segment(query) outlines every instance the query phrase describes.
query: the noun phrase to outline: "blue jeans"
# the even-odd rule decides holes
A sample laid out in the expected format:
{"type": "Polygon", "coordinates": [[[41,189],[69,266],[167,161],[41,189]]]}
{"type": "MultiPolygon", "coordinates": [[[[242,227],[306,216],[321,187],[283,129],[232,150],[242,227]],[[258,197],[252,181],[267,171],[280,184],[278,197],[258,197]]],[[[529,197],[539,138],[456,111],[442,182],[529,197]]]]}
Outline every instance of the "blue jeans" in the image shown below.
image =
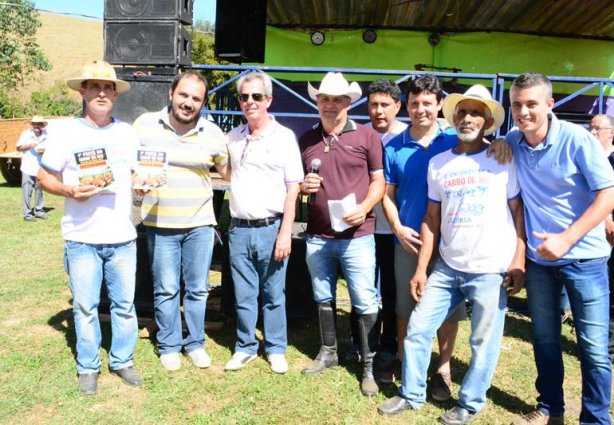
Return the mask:
{"type": "Polygon", "coordinates": [[[101,335],[98,312],[103,275],[110,303],[112,339],[109,355],[109,368],[114,369],[121,369],[132,365],[134,350],[136,345],[138,328],[134,303],[136,264],[136,241],[116,244],[87,244],[65,240],[64,251],[65,269],[69,275],[70,287],[73,298],[73,310],[77,342],[77,370],[79,374],[98,372],[101,367],[100,353],[101,335]]]}
{"type": "Polygon", "coordinates": [[[306,247],[306,262],[311,276],[315,302],[319,304],[336,302],[336,286],[338,275],[338,267],[340,266],[346,279],[352,305],[360,315],[377,313],[379,308],[378,303],[377,289],[374,285],[375,277],[375,246],[373,234],[351,239],[331,239],[308,235],[306,247]]]}
{"type": "Polygon", "coordinates": [[[214,241],[214,228],[210,226],[182,229],[169,229],[146,226],[148,250],[154,289],[154,302],[156,323],[158,327],[157,340],[160,354],[179,353],[183,346],[187,353],[205,346],[205,314],[208,295],[208,280],[214,241]],[[180,276],[182,276],[185,286],[185,294],[183,298],[183,310],[188,335],[183,340],[180,306],[180,276]]]}
{"type": "Polygon", "coordinates": [[[470,345],[472,354],[469,366],[462,382],[457,404],[473,413],[481,411],[486,402],[486,394],[497,364],[503,332],[507,299],[507,292],[503,284],[503,274],[475,274],[460,272],[449,267],[443,260],[439,260],[427,281],[425,294],[412,312],[409,323],[407,336],[404,340],[404,354],[400,395],[408,400],[412,407],[419,408],[425,403],[427,371],[431,356],[432,342],[437,330],[451,312],[467,299],[472,305],[470,345]]]}
{"type": "Polygon", "coordinates": [[[561,290],[564,286],[568,295],[576,331],[582,375],[582,408],[580,416],[580,424],[610,424],[609,410],[611,394],[611,368],[608,356],[608,345],[609,293],[606,257],[588,260],[579,260],[563,266],[543,266],[527,260],[527,278],[526,283],[528,307],[532,325],[534,354],[537,370],[536,388],[539,394],[537,401],[539,410],[551,415],[561,415],[564,411],[563,379],[564,373],[561,345],[561,324],[559,312],[561,290]]]}
{"type": "Polygon", "coordinates": [[[271,225],[260,227],[250,227],[238,224],[235,220],[231,219],[229,230],[229,246],[230,264],[235,296],[237,317],[237,339],[235,351],[254,355],[257,351],[258,345],[255,334],[258,315],[258,301],[260,295],[262,302],[265,350],[266,354],[285,354],[287,345],[287,329],[285,299],[285,281],[288,258],[278,262],[274,258],[275,244],[280,225],[280,219],[271,225]]]}

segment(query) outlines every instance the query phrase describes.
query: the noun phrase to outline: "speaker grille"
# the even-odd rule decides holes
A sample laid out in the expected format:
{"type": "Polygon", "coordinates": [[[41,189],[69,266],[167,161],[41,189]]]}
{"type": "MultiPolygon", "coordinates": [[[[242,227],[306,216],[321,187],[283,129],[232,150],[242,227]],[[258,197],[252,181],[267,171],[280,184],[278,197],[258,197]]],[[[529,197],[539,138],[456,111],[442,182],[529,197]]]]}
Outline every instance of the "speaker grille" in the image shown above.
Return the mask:
{"type": "Polygon", "coordinates": [[[185,24],[192,24],[193,0],[105,0],[105,7],[104,16],[105,20],[136,20],[140,21],[145,20],[178,20],[185,24]]]}
{"type": "Polygon", "coordinates": [[[155,21],[142,23],[128,22],[105,22],[104,32],[105,36],[105,60],[112,64],[143,65],[191,65],[192,53],[191,38],[186,30],[177,21],[155,21]]]}

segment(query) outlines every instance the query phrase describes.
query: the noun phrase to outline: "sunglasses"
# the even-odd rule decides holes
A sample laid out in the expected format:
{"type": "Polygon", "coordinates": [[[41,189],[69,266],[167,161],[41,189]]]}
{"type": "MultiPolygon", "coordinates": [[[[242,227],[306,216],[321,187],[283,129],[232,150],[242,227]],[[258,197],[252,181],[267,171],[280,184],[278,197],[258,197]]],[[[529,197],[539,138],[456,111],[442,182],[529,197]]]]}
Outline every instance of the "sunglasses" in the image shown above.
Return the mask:
{"type": "Polygon", "coordinates": [[[265,95],[261,93],[256,93],[246,94],[242,93],[238,96],[241,101],[246,102],[249,100],[250,96],[256,102],[260,102],[264,100],[265,99],[265,95]]]}

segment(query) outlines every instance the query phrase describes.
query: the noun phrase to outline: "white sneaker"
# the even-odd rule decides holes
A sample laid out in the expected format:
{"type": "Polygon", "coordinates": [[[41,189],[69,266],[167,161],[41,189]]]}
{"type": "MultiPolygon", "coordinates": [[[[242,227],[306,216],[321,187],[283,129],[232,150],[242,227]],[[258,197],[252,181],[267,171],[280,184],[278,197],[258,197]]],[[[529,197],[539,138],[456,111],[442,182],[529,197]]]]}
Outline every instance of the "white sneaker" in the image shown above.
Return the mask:
{"type": "Polygon", "coordinates": [[[187,353],[188,357],[190,357],[194,365],[200,368],[207,368],[211,366],[211,359],[207,353],[204,348],[200,348],[187,353]]]}
{"type": "Polygon", "coordinates": [[[169,353],[165,354],[160,354],[160,361],[163,367],[168,371],[175,371],[181,369],[181,358],[179,353],[169,353]]]}
{"type": "Polygon", "coordinates": [[[288,364],[284,354],[268,354],[267,357],[269,361],[270,365],[272,371],[279,374],[285,374],[288,370],[288,364]]]}
{"type": "Polygon", "coordinates": [[[258,356],[255,354],[251,354],[240,352],[235,352],[233,356],[227,363],[225,366],[225,371],[233,371],[238,370],[242,368],[255,359],[258,356]]]}

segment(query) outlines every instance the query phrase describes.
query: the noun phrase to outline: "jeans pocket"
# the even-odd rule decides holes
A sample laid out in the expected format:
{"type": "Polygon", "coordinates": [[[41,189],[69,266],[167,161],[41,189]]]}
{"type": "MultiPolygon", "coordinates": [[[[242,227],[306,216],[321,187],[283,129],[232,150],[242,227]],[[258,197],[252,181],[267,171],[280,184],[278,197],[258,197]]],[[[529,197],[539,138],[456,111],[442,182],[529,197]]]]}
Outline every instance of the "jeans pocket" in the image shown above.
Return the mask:
{"type": "Polygon", "coordinates": [[[77,253],[82,249],[84,248],[86,244],[80,242],[70,241],[65,241],[65,250],[67,254],[72,254],[77,253]]]}

